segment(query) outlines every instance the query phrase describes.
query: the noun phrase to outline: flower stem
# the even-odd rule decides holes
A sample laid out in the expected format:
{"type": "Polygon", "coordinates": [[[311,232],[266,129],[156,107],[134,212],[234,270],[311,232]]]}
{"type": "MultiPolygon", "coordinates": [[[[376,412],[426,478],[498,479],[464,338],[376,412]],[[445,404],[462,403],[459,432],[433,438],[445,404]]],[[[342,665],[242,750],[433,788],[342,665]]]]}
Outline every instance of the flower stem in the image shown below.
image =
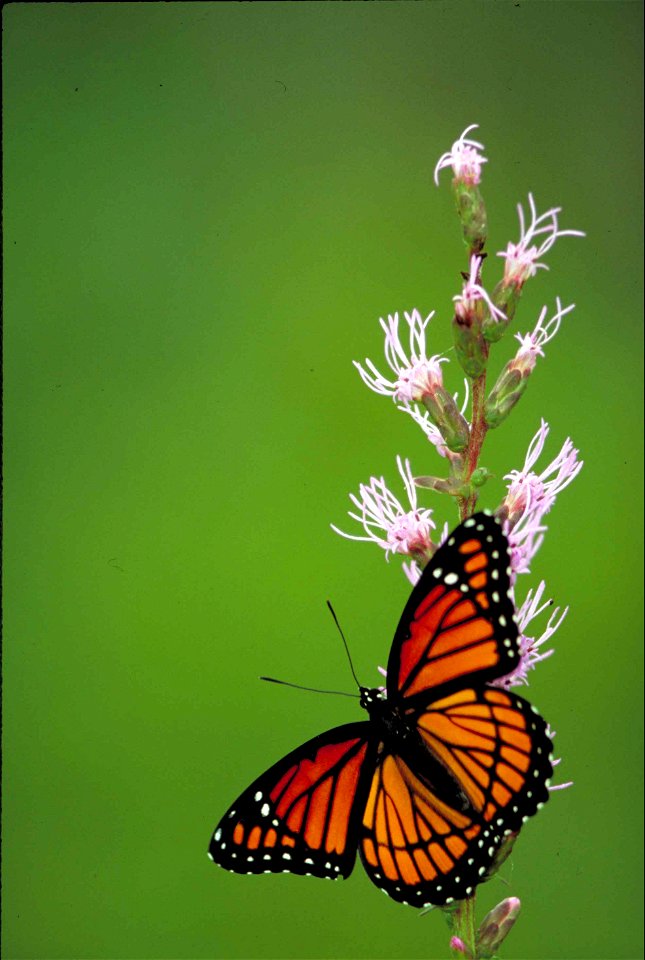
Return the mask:
{"type": "MultiPolygon", "coordinates": [[[[477,466],[487,431],[485,417],[486,381],[486,369],[482,374],[472,382],[472,415],[469,444],[463,456],[463,470],[461,477],[463,484],[467,486],[477,466]]],[[[460,515],[462,521],[473,514],[478,496],[477,490],[471,487],[467,495],[457,498],[460,515]]],[[[484,354],[488,357],[488,346],[484,354]]]]}
{"type": "MultiPolygon", "coordinates": [[[[464,945],[467,951],[466,956],[472,958],[476,958],[475,949],[475,902],[476,892],[470,896],[459,902],[451,917],[451,922],[452,934],[460,939],[464,945]]],[[[455,953],[455,956],[459,956],[463,959],[464,953],[455,953]]]]}

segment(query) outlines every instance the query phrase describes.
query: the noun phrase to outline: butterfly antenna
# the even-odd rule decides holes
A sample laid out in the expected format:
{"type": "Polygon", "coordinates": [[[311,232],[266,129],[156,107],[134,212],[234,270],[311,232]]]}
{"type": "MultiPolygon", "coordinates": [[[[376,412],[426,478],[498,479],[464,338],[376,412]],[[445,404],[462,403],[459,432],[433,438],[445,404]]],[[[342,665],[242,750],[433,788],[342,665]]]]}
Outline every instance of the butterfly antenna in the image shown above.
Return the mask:
{"type": "Polygon", "coordinates": [[[344,644],[353,678],[360,690],[361,685],[357,677],[347,642],[334,610],[330,601],[327,599],[327,605],[331,613],[342,639],[344,644]]]}
{"type": "Polygon", "coordinates": [[[266,676],[261,676],[259,679],[264,681],[287,686],[297,689],[311,692],[315,692],[325,694],[329,694],[340,695],[353,698],[358,698],[358,695],[341,691],[323,690],[324,689],[313,688],[266,676]]]}

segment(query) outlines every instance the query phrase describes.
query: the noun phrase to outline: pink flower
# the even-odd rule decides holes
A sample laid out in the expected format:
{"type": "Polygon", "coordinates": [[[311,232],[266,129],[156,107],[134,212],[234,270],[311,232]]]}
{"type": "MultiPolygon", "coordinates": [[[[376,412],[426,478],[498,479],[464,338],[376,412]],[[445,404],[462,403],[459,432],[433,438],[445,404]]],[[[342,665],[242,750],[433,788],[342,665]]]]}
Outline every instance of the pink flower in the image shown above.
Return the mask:
{"type": "Polygon", "coordinates": [[[452,167],[455,179],[469,185],[478,185],[481,178],[481,167],[488,160],[478,152],[485,149],[483,145],[465,136],[472,130],[477,129],[478,125],[474,124],[467,127],[458,139],[454,142],[450,151],[442,155],[435,168],[434,175],[435,184],[439,185],[439,173],[443,168],[452,167]]]}
{"type": "Polygon", "coordinates": [[[529,572],[532,560],[542,543],[546,527],[543,523],[544,516],[550,511],[559,493],[569,485],[582,469],[583,462],[578,460],[578,452],[568,437],[556,458],[538,475],[532,469],[542,452],[549,430],[548,424],[542,419],[540,428],[530,443],[522,471],[513,471],[504,478],[510,481],[507,487],[508,491],[502,505],[502,511],[506,515],[505,528],[511,550],[512,581],[520,574],[529,572]]]}
{"type": "Polygon", "coordinates": [[[458,936],[453,936],[450,940],[449,946],[451,950],[455,951],[462,954],[467,957],[471,956],[470,952],[463,941],[458,936]]]}
{"type": "MultiPolygon", "coordinates": [[[[402,565],[403,573],[414,587],[420,578],[423,571],[423,567],[413,559],[410,563],[404,562],[402,565]]],[[[433,552],[440,546],[444,544],[448,537],[449,533],[449,524],[445,522],[436,544],[432,543],[432,550],[433,552]]]]}
{"type": "Polygon", "coordinates": [[[553,605],[552,599],[541,603],[545,587],[545,582],[541,581],[534,594],[529,590],[523,603],[517,613],[516,618],[517,625],[520,632],[519,644],[520,650],[520,658],[516,667],[510,674],[498,680],[494,681],[494,685],[507,689],[514,686],[528,684],[528,673],[540,662],[548,658],[555,652],[552,648],[543,652],[540,648],[550,640],[562,623],[568,611],[568,606],[560,613],[560,608],[556,607],[550,617],[545,628],[539,637],[529,636],[527,632],[528,625],[545,610],[553,605]]]}
{"type": "Polygon", "coordinates": [[[397,456],[397,465],[404,484],[409,504],[408,510],[387,487],[383,478],[371,477],[368,485],[361,484],[359,488],[360,497],[350,493],[350,499],[358,512],[348,511],[349,516],[363,526],[364,535],[348,534],[332,525],[332,529],[341,536],[354,540],[373,542],[385,550],[387,560],[391,554],[402,554],[426,560],[431,556],[434,549],[430,535],[435,526],[432,517],[432,510],[419,508],[417,502],[416,489],[408,460],[403,461],[397,456]]]}
{"type": "Polygon", "coordinates": [[[523,336],[517,332],[514,337],[519,341],[520,347],[512,363],[524,372],[529,374],[534,369],[538,355],[544,357],[543,347],[557,334],[560,327],[562,318],[576,307],[574,303],[563,309],[560,299],[556,297],[557,311],[545,324],[544,321],[547,314],[547,306],[543,307],[536,325],[533,331],[523,336]]]}
{"type": "Polygon", "coordinates": [[[551,509],[558,494],[569,485],[582,469],[583,462],[578,460],[578,450],[574,448],[570,438],[566,439],[558,455],[540,474],[536,474],[532,469],[541,455],[550,429],[546,421],[542,418],[540,428],[530,442],[522,470],[515,470],[504,476],[510,482],[507,486],[508,491],[503,505],[506,510],[511,528],[515,528],[526,519],[527,512],[543,516],[551,509]]]}
{"type": "Polygon", "coordinates": [[[387,323],[381,318],[380,323],[385,333],[384,353],[388,364],[395,375],[395,380],[389,380],[380,373],[370,359],[365,360],[366,369],[363,364],[353,361],[366,385],[379,394],[392,396],[396,400],[406,403],[422,400],[425,395],[431,394],[436,387],[443,385],[440,363],[447,362],[447,358],[436,355],[427,358],[425,332],[428,324],[434,315],[433,310],[424,321],[416,309],[411,313],[403,312],[409,328],[409,345],[407,353],[401,342],[399,334],[399,313],[388,316],[387,323]]]}
{"type": "Polygon", "coordinates": [[[411,584],[414,587],[420,578],[423,569],[413,559],[410,563],[404,562],[402,565],[403,572],[411,584]]]}
{"type": "Polygon", "coordinates": [[[468,320],[477,310],[477,301],[484,300],[492,318],[497,321],[506,319],[505,315],[499,308],[495,306],[486,290],[478,281],[479,272],[482,258],[472,255],[470,262],[470,275],[464,286],[461,294],[454,297],[456,315],[463,320],[468,320]]]}
{"type": "Polygon", "coordinates": [[[500,252],[496,255],[506,258],[503,285],[521,287],[526,280],[534,276],[539,268],[549,269],[546,264],[538,262],[551,248],[559,236],[585,236],[584,232],[575,230],[559,230],[558,218],[561,208],[553,208],[538,217],[533,197],[529,192],[528,196],[531,215],[531,221],[527,229],[525,222],[524,214],[521,204],[517,206],[520,223],[520,239],[517,244],[509,243],[506,252],[500,252]]]}

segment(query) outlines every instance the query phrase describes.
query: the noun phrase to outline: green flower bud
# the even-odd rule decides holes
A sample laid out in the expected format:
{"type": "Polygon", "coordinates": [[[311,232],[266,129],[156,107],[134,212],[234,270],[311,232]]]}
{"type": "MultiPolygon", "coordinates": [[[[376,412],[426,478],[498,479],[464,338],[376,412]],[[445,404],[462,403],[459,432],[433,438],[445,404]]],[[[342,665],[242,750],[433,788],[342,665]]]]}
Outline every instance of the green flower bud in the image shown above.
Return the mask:
{"type": "Polygon", "coordinates": [[[480,487],[484,485],[489,478],[494,475],[484,467],[478,467],[472,474],[470,478],[471,484],[476,487],[480,487]]]}
{"type": "Polygon", "coordinates": [[[459,453],[466,449],[470,436],[468,423],[458,409],[454,399],[442,386],[435,385],[431,393],[425,393],[421,400],[429,413],[432,421],[440,431],[449,450],[459,453]]]}
{"type": "Polygon", "coordinates": [[[466,374],[472,379],[476,379],[486,370],[487,354],[487,346],[480,334],[479,329],[474,327],[456,315],[452,321],[453,339],[457,357],[466,374]]]}
{"type": "Polygon", "coordinates": [[[485,420],[488,427],[492,429],[498,426],[503,422],[522,395],[526,388],[530,371],[518,365],[514,359],[509,362],[502,372],[486,401],[485,408],[485,420]]]}
{"type": "Polygon", "coordinates": [[[503,316],[497,317],[492,315],[485,318],[483,324],[483,336],[489,342],[496,342],[500,340],[514,317],[522,290],[514,285],[505,285],[503,280],[498,283],[493,292],[492,299],[495,306],[503,316]]]}
{"type": "Polygon", "coordinates": [[[453,191],[458,213],[462,226],[464,240],[472,254],[477,254],[483,249],[487,236],[487,219],[485,205],[478,186],[470,182],[466,182],[461,179],[454,179],[453,184],[453,191]]]}
{"type": "Polygon", "coordinates": [[[470,484],[465,484],[457,478],[442,478],[430,476],[414,477],[415,485],[422,488],[431,489],[437,492],[444,493],[454,496],[467,496],[471,491],[470,484]]]}

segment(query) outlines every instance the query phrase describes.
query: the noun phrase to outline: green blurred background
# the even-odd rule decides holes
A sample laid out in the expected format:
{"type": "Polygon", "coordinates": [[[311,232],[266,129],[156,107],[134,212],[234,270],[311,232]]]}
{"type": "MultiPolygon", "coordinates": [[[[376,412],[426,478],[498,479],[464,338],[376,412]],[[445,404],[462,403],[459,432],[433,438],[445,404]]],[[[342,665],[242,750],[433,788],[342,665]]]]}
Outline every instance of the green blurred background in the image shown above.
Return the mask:
{"type": "MultiPolygon", "coordinates": [[[[544,577],[555,602],[572,606],[552,659],[533,674],[529,694],[557,730],[562,778],[576,781],[528,826],[501,878],[480,889],[479,913],[509,894],[521,897],[524,911],[503,952],[507,958],[624,958],[641,956],[641,663],[641,120],[640,3],[521,3],[14,4],[4,8],[5,331],[4,954],[22,958],[329,958],[446,957],[448,932],[440,914],[425,916],[383,898],[360,869],[339,885],[292,877],[236,877],[214,867],[205,856],[212,827],[240,790],[283,753],[319,731],[359,717],[354,703],[260,685],[261,672],[317,686],[352,688],[346,661],[324,600],[333,598],[364,682],[375,683],[409,587],[396,560],[386,565],[378,548],[336,538],[328,523],[344,524],[348,492],[376,473],[398,489],[395,454],[410,456],[416,473],[439,472],[442,464],[413,423],[362,385],[350,360],[383,357],[378,317],[402,309],[436,310],[430,349],[450,347],[450,304],[466,264],[446,173],[439,191],[431,183],[435,161],[469,123],[478,123],[488,158],[482,186],[489,210],[491,255],[517,236],[516,204],[532,189],[540,209],[563,204],[562,226],[587,230],[587,240],[561,239],[523,297],[517,328],[530,330],[543,303],[576,301],[511,420],[489,437],[483,461],[498,477],[483,490],[482,505],[497,506],[504,472],[520,465],[542,415],[552,424],[545,465],[570,434],[587,465],[550,514],[548,538],[518,594],[544,577]]],[[[452,502],[427,496],[440,521],[456,519],[452,502]]],[[[499,368],[513,348],[505,340],[492,363],[499,368]]],[[[491,256],[486,280],[496,281],[502,262],[491,256]]],[[[462,383],[454,366],[445,375],[455,390],[462,383]]]]}

